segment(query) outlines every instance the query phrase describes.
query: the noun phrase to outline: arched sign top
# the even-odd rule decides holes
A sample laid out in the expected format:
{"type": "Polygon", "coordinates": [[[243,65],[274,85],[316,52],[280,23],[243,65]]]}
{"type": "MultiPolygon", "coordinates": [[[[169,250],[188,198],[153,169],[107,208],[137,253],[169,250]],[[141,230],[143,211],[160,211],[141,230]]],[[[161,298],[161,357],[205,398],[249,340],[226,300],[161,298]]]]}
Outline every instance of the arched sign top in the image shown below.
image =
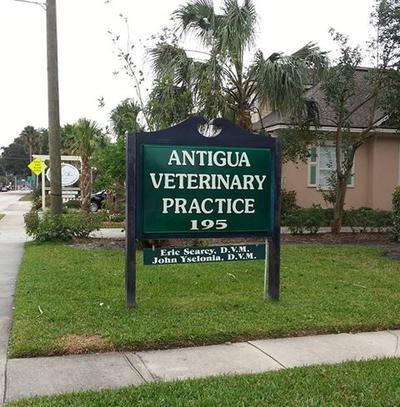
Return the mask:
{"type": "Polygon", "coordinates": [[[134,134],[137,139],[145,138],[148,140],[158,141],[168,143],[192,144],[197,145],[233,146],[236,144],[251,147],[260,147],[268,145],[271,148],[275,148],[276,142],[275,138],[264,136],[254,133],[248,131],[228,120],[224,118],[217,118],[210,121],[200,116],[193,116],[169,128],[158,131],[134,134]],[[199,132],[198,127],[206,124],[213,125],[221,129],[220,133],[214,137],[205,137],[199,132]]]}

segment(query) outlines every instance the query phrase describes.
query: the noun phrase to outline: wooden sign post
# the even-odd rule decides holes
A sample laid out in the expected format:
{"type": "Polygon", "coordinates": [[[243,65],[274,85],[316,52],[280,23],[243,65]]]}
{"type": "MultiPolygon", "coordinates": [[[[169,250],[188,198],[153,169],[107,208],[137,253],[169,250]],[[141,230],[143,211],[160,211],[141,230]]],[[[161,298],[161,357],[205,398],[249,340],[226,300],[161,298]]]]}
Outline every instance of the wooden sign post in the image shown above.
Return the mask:
{"type": "Polygon", "coordinates": [[[126,236],[126,294],[128,307],[136,306],[136,239],[248,237],[255,236],[267,238],[269,242],[265,282],[265,295],[275,300],[279,300],[280,240],[280,152],[278,139],[250,133],[225,119],[215,119],[212,123],[222,131],[215,137],[204,137],[197,129],[207,121],[202,117],[192,117],[174,127],[157,132],[133,134],[127,136],[127,192],[126,217],[127,221],[126,236]]]}

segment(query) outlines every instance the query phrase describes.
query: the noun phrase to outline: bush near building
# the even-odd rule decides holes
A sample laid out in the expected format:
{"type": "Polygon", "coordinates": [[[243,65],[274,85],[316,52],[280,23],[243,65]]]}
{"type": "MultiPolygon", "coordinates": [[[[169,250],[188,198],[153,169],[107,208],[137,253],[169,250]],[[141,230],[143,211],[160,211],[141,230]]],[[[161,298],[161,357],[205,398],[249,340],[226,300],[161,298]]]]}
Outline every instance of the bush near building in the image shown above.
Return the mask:
{"type": "Polygon", "coordinates": [[[394,241],[400,241],[400,186],[399,186],[395,188],[395,189],[392,196],[392,221],[393,225],[392,230],[392,236],[394,241]]]}

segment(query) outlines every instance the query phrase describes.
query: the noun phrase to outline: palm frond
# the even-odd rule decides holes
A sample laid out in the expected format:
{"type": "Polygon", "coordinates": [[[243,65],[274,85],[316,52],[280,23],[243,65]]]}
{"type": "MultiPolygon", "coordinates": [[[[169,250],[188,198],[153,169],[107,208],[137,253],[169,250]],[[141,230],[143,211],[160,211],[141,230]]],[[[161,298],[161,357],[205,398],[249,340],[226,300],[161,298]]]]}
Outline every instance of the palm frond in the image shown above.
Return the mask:
{"type": "Polygon", "coordinates": [[[216,15],[214,10],[214,6],[212,0],[195,0],[180,7],[172,14],[177,23],[179,28],[183,33],[192,32],[198,37],[203,44],[207,46],[212,43],[213,27],[214,27],[216,15]]]}
{"type": "Polygon", "coordinates": [[[302,103],[302,95],[305,89],[307,83],[308,73],[306,68],[301,64],[299,59],[276,53],[265,59],[261,52],[257,52],[255,61],[249,72],[256,86],[256,91],[259,101],[266,104],[273,110],[292,113],[297,110],[302,103]]]}
{"type": "Polygon", "coordinates": [[[90,157],[93,153],[96,147],[105,143],[105,137],[100,128],[96,122],[85,118],[81,118],[74,124],[68,129],[71,133],[69,136],[71,142],[70,147],[71,152],[78,154],[82,156],[90,157]]]}
{"type": "Polygon", "coordinates": [[[292,57],[299,60],[304,64],[306,68],[310,70],[313,74],[314,83],[321,79],[326,70],[328,66],[328,56],[327,52],[322,52],[316,43],[310,42],[291,55],[292,57]]]}
{"type": "Polygon", "coordinates": [[[303,96],[307,86],[313,83],[321,77],[326,69],[328,62],[326,53],[320,51],[320,50],[314,43],[308,43],[290,56],[286,56],[281,53],[273,53],[268,58],[264,58],[263,54],[259,51],[256,55],[255,60],[249,71],[249,75],[256,86],[254,86],[254,92],[260,102],[268,105],[271,109],[299,117],[307,116],[308,107],[307,102],[303,96]]]}
{"type": "Polygon", "coordinates": [[[217,54],[211,54],[210,58],[205,61],[194,61],[191,67],[190,75],[193,88],[193,93],[196,111],[208,117],[216,117],[220,116],[225,102],[223,96],[223,87],[224,83],[223,72],[223,68],[217,54]]]}
{"type": "Polygon", "coordinates": [[[220,24],[222,41],[225,41],[224,46],[233,50],[243,50],[252,45],[254,45],[256,31],[257,15],[253,0],[245,0],[242,6],[239,5],[238,0],[225,0],[223,8],[224,14],[223,24],[220,24]]]}
{"type": "Polygon", "coordinates": [[[187,82],[188,71],[191,63],[192,63],[192,59],[188,57],[184,49],[167,43],[160,43],[149,51],[153,68],[157,77],[167,76],[173,79],[176,85],[179,85],[187,82]]]}

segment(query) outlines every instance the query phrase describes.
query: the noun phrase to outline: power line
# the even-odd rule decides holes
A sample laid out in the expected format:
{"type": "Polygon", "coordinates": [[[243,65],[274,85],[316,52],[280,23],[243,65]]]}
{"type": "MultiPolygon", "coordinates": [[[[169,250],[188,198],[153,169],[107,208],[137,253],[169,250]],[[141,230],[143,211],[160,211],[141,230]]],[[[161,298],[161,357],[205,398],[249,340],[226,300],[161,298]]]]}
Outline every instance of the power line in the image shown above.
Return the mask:
{"type": "Polygon", "coordinates": [[[27,3],[34,4],[39,6],[44,10],[46,11],[46,3],[39,2],[35,1],[25,0],[14,0],[14,1],[27,3]]]}

